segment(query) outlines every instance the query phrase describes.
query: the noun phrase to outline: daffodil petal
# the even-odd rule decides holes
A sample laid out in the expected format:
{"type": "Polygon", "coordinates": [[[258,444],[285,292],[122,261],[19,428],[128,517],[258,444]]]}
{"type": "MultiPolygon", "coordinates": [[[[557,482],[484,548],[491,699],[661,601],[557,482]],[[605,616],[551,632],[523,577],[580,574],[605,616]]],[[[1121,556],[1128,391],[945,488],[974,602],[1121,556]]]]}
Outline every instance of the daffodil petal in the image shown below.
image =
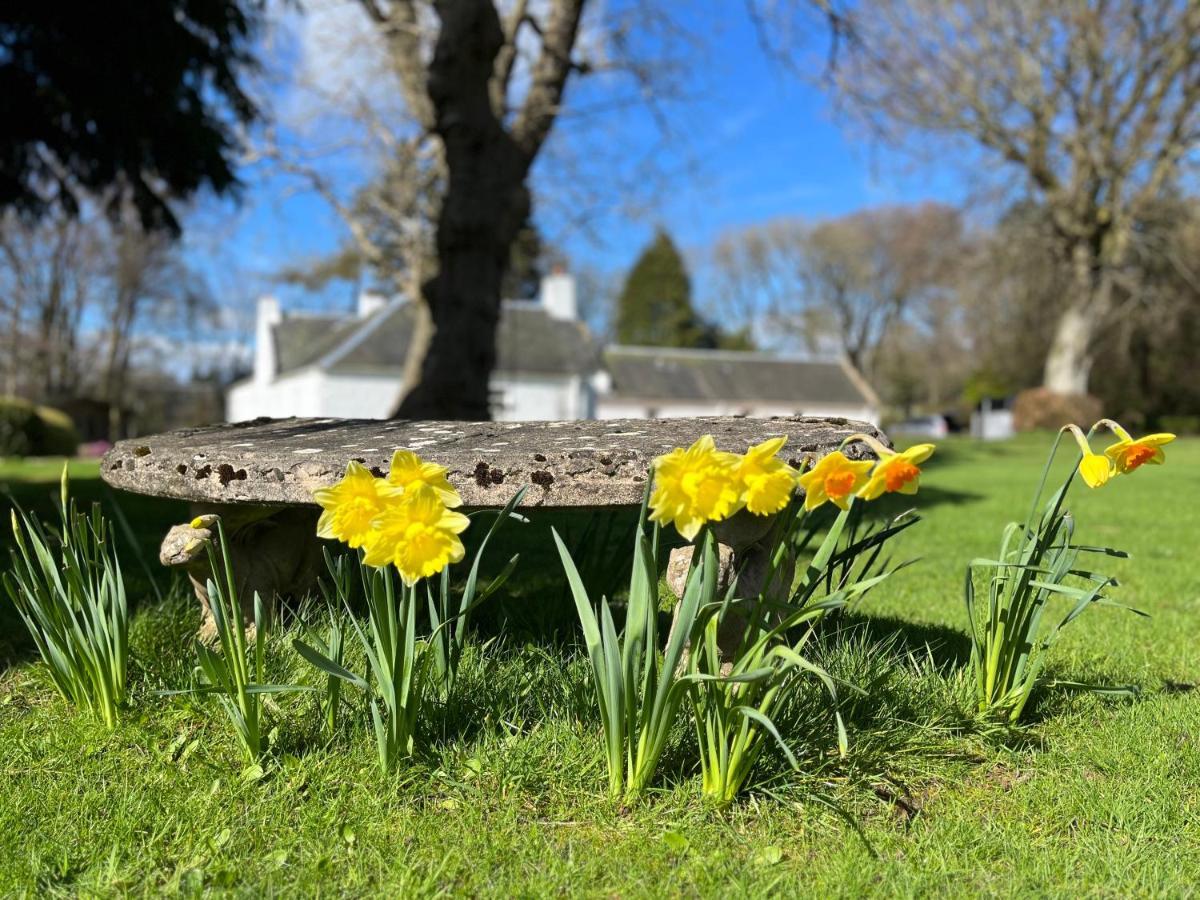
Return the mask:
{"type": "Polygon", "coordinates": [[[929,459],[936,449],[935,445],[927,443],[916,445],[905,450],[900,455],[914,465],[919,465],[929,459]]]}
{"type": "Polygon", "coordinates": [[[884,493],[885,487],[885,482],[884,477],[880,474],[873,474],[858,492],[857,496],[866,501],[872,501],[876,499],[884,493]]]}
{"type": "Polygon", "coordinates": [[[1110,479],[1112,472],[1112,462],[1103,455],[1091,453],[1083,458],[1079,465],[1079,473],[1086,484],[1091,488],[1097,488],[1102,486],[1110,479]]]}
{"type": "Polygon", "coordinates": [[[1154,446],[1161,446],[1170,443],[1176,439],[1176,435],[1172,433],[1155,433],[1139,439],[1138,443],[1148,444],[1154,446]]]}
{"type": "Polygon", "coordinates": [[[1110,459],[1116,461],[1123,451],[1127,449],[1132,444],[1132,440],[1121,440],[1105,448],[1104,455],[1110,459]]]}

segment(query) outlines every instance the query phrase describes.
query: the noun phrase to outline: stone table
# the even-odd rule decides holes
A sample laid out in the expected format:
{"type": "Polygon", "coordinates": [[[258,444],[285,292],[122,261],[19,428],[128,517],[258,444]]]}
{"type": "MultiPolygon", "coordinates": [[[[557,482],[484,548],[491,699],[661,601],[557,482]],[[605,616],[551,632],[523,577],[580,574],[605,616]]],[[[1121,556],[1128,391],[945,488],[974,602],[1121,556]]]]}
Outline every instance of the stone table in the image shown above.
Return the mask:
{"type": "MultiPolygon", "coordinates": [[[[393,451],[403,446],[442,465],[468,508],[501,508],[521,486],[528,486],[524,506],[560,508],[635,506],[641,503],[652,459],[710,433],[720,449],[738,452],[769,437],[788,435],[782,457],[797,468],[832,451],[849,435],[860,431],[886,442],[882,433],[867,423],[839,418],[784,417],[764,420],[734,417],[652,420],[632,419],[554,422],[486,422],[320,419],[270,419],[186,429],[118,442],[104,457],[100,475],[113,487],[143,494],[191,501],[197,514],[219,514],[224,521],[242,597],[302,594],[312,588],[320,568],[320,544],[315,535],[316,508],[311,493],[340,479],[350,459],[358,461],[378,475],[386,475],[393,451]]],[[[173,527],[162,545],[162,563],[187,567],[207,608],[202,586],[207,567],[199,557],[212,533],[208,527],[192,528],[190,524],[173,527]]],[[[871,455],[864,444],[853,444],[846,453],[854,458],[871,455]]]]}

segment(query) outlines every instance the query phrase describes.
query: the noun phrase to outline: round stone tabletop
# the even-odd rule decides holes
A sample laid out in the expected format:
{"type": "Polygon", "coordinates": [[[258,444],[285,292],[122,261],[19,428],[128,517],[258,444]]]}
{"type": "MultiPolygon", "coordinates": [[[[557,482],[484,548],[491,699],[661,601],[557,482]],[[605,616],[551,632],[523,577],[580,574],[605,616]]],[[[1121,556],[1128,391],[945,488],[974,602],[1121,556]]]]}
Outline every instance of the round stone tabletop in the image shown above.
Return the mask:
{"type": "MultiPolygon", "coordinates": [[[[849,435],[862,431],[886,442],[880,431],[867,423],[837,418],[788,417],[768,419],[712,417],[708,418],[513,422],[477,422],[325,419],[266,419],[180,430],[118,442],[102,459],[102,478],[112,486],[142,494],[211,503],[308,505],[315,489],[336,483],[352,459],[385,476],[394,449],[407,448],[449,469],[449,479],[470,507],[501,507],[520,486],[529,485],[524,505],[555,507],[596,507],[640,504],[649,466],[655,457],[711,433],[720,449],[737,452],[768,438],[786,434],[788,441],[781,455],[795,467],[833,451],[849,435]]],[[[864,444],[854,444],[845,452],[854,458],[871,456],[864,444]]]]}

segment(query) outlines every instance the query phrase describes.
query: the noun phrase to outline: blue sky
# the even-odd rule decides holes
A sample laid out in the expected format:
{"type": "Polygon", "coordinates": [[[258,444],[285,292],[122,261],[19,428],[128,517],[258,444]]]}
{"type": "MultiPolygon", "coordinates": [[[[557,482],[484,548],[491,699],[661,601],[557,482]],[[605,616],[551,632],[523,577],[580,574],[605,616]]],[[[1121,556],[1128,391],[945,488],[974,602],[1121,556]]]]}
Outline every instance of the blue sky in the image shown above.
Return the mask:
{"type": "MultiPolygon", "coordinates": [[[[680,3],[686,26],[704,42],[684,52],[686,99],[664,106],[672,134],[665,143],[646,106],[635,105],[594,117],[568,118],[555,135],[556,144],[535,167],[534,182],[539,226],[575,265],[618,275],[631,264],[658,224],[668,228],[695,263],[702,266],[705,250],[723,231],[783,216],[827,217],[871,205],[932,199],[961,200],[964,182],[948,168],[906,166],[901,158],[846,133],[819,81],[827,47],[825,32],[815,30],[806,49],[808,82],[764,53],[741,0],[680,3]],[[585,229],[569,223],[575,211],[555,186],[565,180],[581,185],[593,197],[585,229]],[[640,179],[636,213],[627,210],[629,196],[610,187],[628,177],[636,162],[650,162],[655,177],[640,179]],[[555,161],[561,150],[586,161],[580,168],[562,169],[555,161]]],[[[337,286],[320,297],[272,284],[274,272],[333,251],[347,236],[343,226],[324,200],[263,164],[244,171],[247,189],[238,210],[226,204],[201,210],[189,240],[191,256],[225,294],[255,293],[273,287],[292,308],[349,304],[353,286],[337,286]]],[[[608,100],[622,85],[610,75],[575,82],[568,95],[568,110],[580,110],[608,100]]],[[[333,180],[347,189],[371,176],[360,158],[334,155],[323,163],[333,180]]],[[[285,74],[270,96],[276,110],[288,107],[287,67],[296,65],[297,47],[286,42],[275,51],[285,74]]],[[[639,50],[652,55],[659,50],[655,37],[647,37],[639,50]]]]}

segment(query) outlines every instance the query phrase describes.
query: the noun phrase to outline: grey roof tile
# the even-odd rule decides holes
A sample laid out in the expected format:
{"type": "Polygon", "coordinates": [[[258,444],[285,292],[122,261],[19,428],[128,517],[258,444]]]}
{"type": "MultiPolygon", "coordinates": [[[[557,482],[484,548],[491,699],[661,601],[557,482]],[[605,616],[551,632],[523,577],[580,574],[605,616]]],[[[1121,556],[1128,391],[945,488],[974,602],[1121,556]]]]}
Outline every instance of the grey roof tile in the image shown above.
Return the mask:
{"type": "Polygon", "coordinates": [[[273,329],[279,372],[284,373],[312,364],[325,354],[332,350],[354,330],[355,321],[340,317],[303,315],[286,318],[273,329]]]}
{"type": "MultiPolygon", "coordinates": [[[[414,306],[406,303],[393,303],[365,319],[301,317],[284,320],[275,330],[281,373],[304,366],[316,364],[330,371],[345,373],[362,372],[402,371],[412,334],[414,306]]],[[[512,374],[585,374],[599,367],[599,353],[586,326],[581,323],[553,318],[537,305],[515,302],[504,305],[497,336],[498,372],[512,374]]]]}
{"type": "Polygon", "coordinates": [[[603,358],[613,383],[613,397],[653,401],[740,402],[754,401],[788,403],[820,402],[839,403],[868,403],[872,401],[858,386],[844,364],[840,360],[788,358],[750,352],[616,346],[605,349],[603,358]]]}

